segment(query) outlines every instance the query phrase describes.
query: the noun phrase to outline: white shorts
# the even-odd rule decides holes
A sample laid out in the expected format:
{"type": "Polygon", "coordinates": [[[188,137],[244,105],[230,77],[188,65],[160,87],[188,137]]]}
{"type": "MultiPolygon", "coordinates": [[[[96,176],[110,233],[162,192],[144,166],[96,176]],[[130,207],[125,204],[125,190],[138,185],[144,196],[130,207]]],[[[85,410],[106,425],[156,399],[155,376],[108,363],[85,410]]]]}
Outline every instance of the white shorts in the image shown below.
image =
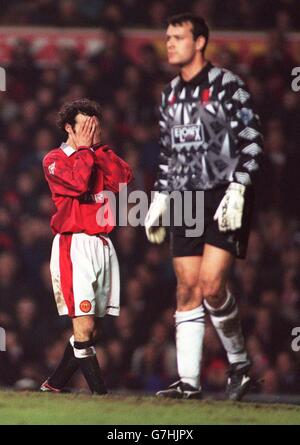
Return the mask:
{"type": "Polygon", "coordinates": [[[102,317],[107,314],[118,316],[120,309],[119,305],[120,301],[120,280],[118,260],[114,247],[111,241],[107,236],[97,235],[92,236],[82,233],[76,233],[74,234],[57,234],[53,241],[50,265],[53,289],[59,315],[68,315],[71,317],[86,315],[94,315],[97,317],[102,317]]]}

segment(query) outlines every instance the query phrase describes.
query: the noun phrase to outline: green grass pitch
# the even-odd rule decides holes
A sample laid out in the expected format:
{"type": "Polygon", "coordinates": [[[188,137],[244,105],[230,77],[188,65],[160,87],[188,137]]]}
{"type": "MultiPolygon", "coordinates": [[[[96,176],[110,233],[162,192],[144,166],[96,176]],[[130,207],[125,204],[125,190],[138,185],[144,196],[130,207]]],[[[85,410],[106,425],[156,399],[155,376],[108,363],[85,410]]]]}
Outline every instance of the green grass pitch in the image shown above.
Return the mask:
{"type": "Polygon", "coordinates": [[[191,401],[159,400],[152,397],[146,397],[109,395],[102,397],[72,394],[48,394],[25,392],[1,391],[0,396],[0,425],[84,425],[89,424],[100,425],[199,425],[253,424],[276,425],[300,424],[300,407],[292,405],[273,405],[246,403],[236,403],[220,401],[191,401]]]}

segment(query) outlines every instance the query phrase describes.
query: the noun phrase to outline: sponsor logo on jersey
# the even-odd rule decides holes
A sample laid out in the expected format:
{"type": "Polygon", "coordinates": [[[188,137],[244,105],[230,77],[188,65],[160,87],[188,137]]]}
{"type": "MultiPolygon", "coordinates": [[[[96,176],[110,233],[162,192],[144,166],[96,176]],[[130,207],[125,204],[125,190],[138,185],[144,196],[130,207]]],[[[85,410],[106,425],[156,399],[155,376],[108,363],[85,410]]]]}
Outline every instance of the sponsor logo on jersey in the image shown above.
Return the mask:
{"type": "Polygon", "coordinates": [[[81,311],[85,313],[88,313],[91,309],[92,305],[91,307],[91,302],[88,300],[84,300],[80,303],[80,307],[79,305],[81,311]]]}
{"type": "Polygon", "coordinates": [[[192,146],[196,144],[197,145],[203,141],[203,126],[198,124],[192,125],[179,125],[172,127],[172,142],[173,146],[175,146],[179,148],[192,146]]]}

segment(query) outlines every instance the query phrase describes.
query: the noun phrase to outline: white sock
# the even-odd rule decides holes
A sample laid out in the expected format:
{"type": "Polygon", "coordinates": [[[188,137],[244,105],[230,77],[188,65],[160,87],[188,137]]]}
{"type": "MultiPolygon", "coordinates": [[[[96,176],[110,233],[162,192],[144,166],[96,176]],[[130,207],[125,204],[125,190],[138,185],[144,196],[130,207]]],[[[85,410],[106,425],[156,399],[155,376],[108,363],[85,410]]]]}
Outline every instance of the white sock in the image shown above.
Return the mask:
{"type": "Polygon", "coordinates": [[[238,309],[235,299],[231,293],[228,290],[226,300],[222,306],[216,309],[212,307],[205,300],[204,302],[205,306],[210,314],[211,320],[227,353],[227,356],[230,364],[247,361],[248,357],[245,347],[244,336],[243,337],[241,326],[238,309]]]}
{"type": "Polygon", "coordinates": [[[203,307],[202,305],[190,311],[176,311],[175,315],[176,329],[176,343],[177,359],[178,373],[181,381],[189,384],[197,388],[200,386],[200,369],[202,357],[203,340],[205,328],[205,316],[203,307]]]}

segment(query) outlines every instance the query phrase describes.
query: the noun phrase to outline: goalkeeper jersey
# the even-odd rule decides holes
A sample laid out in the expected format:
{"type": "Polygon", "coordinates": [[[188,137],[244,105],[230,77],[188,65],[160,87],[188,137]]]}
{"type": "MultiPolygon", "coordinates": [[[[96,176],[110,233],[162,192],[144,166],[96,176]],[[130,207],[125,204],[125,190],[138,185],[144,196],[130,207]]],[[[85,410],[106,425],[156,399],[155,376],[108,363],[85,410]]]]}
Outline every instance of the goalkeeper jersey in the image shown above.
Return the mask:
{"type": "Polygon", "coordinates": [[[162,100],[160,108],[160,140],[161,150],[159,160],[158,176],[155,184],[155,190],[160,191],[208,190],[233,182],[237,182],[247,186],[252,184],[259,166],[262,153],[262,138],[259,118],[253,109],[250,96],[243,81],[230,71],[213,66],[209,61],[206,66],[192,79],[186,83],[179,75],[169,83],[162,93],[162,100]]]}

